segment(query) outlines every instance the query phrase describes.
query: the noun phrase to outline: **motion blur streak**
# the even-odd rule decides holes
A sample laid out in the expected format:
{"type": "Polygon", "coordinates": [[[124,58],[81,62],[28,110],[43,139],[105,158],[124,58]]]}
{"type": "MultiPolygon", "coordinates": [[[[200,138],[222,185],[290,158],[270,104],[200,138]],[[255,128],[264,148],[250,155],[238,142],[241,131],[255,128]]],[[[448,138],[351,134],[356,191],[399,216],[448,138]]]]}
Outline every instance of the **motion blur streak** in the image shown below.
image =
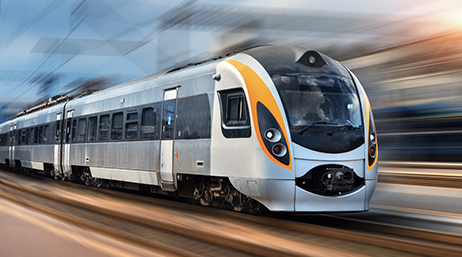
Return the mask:
{"type": "Polygon", "coordinates": [[[452,162],[460,162],[460,155],[462,151],[462,137],[461,124],[462,106],[460,99],[462,92],[461,82],[462,78],[461,54],[462,32],[449,34],[444,34],[408,44],[387,49],[344,62],[351,67],[363,81],[373,104],[376,120],[382,161],[452,162]]]}
{"type": "Polygon", "coordinates": [[[22,211],[16,209],[11,208],[4,204],[3,203],[0,211],[25,221],[39,227],[47,230],[58,236],[63,238],[68,239],[74,242],[82,245],[86,247],[92,248],[102,253],[107,254],[111,256],[128,257],[132,257],[137,256],[124,251],[122,249],[113,247],[102,242],[95,241],[91,239],[77,233],[71,233],[67,230],[59,227],[54,224],[48,222],[50,221],[41,220],[36,217],[32,216],[28,213],[27,214],[22,211]]]}

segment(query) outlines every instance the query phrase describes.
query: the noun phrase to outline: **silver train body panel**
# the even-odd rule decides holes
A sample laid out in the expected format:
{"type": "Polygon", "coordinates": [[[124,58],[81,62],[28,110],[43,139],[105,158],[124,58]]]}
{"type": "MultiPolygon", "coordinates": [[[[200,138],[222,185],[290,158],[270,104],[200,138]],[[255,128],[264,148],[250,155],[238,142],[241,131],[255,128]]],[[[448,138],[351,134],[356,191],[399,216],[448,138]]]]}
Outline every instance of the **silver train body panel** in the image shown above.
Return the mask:
{"type": "MultiPolygon", "coordinates": [[[[124,114],[134,111],[140,113],[142,108],[156,104],[161,108],[164,92],[169,89],[177,90],[177,100],[196,95],[206,94],[209,101],[210,111],[212,106],[214,83],[211,77],[214,72],[214,64],[212,63],[190,70],[183,70],[170,74],[138,81],[134,83],[104,91],[100,93],[71,101],[66,107],[67,112],[72,112],[72,118],[77,119],[81,117],[90,117],[96,114],[111,113],[122,109],[124,114]]],[[[71,143],[64,152],[65,157],[70,152],[66,173],[69,172],[73,165],[90,167],[93,177],[128,182],[152,185],[160,185],[163,179],[160,173],[160,158],[161,140],[123,142],[109,139],[106,143],[71,143]]],[[[179,156],[173,160],[173,170],[171,170],[170,183],[176,176],[176,172],[205,175],[210,175],[210,139],[186,140],[176,139],[174,142],[175,156],[179,156]]],[[[125,127],[121,134],[125,134],[125,127]]],[[[155,133],[159,132],[157,127],[155,133]]]]}
{"type": "Polygon", "coordinates": [[[58,115],[62,115],[63,108],[64,104],[59,104],[52,107],[29,114],[29,115],[16,118],[10,122],[4,128],[13,127],[15,132],[14,139],[15,146],[0,147],[0,155],[2,160],[9,159],[10,166],[16,166],[15,160],[20,160],[21,167],[40,170],[44,170],[43,164],[46,163],[52,164],[57,162],[57,158],[58,150],[55,145],[54,128],[51,124],[55,124],[58,115]],[[25,145],[25,141],[34,141],[33,143],[25,145]],[[13,155],[11,153],[12,148],[14,148],[13,155]]]}

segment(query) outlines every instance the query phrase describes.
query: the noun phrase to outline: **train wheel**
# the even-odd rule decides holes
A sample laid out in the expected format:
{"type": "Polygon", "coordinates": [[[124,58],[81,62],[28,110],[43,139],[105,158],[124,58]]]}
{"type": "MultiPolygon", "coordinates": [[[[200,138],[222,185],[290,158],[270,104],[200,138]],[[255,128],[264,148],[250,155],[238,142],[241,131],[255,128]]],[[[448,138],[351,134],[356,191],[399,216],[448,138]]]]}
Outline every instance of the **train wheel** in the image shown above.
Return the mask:
{"type": "Polygon", "coordinates": [[[96,187],[101,187],[103,183],[102,180],[101,180],[98,178],[92,178],[92,185],[96,187]]]}
{"type": "Polygon", "coordinates": [[[77,182],[77,179],[73,172],[72,171],[69,175],[69,181],[73,182],[77,182]]]}
{"type": "Polygon", "coordinates": [[[247,212],[252,215],[261,215],[263,213],[263,209],[262,205],[254,202],[251,202],[250,206],[247,208],[247,212]]]}
{"type": "Polygon", "coordinates": [[[57,171],[53,170],[50,172],[50,176],[56,180],[60,177],[56,172],[57,171]]]}
{"type": "Polygon", "coordinates": [[[86,174],[84,181],[84,183],[86,186],[90,186],[92,184],[91,177],[90,176],[86,174]]]}

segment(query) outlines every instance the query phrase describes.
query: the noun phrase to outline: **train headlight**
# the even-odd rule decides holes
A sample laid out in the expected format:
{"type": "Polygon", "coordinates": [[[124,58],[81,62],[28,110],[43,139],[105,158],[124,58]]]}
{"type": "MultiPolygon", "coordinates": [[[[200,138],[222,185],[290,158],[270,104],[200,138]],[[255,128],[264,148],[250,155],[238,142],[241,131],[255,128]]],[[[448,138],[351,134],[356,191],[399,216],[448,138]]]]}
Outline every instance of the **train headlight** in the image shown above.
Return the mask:
{"type": "Polygon", "coordinates": [[[274,161],[282,164],[289,167],[291,161],[289,148],[286,136],[285,135],[281,126],[273,115],[266,106],[261,103],[262,102],[257,102],[257,110],[259,139],[260,143],[264,144],[263,149],[267,155],[269,157],[274,161]]]}
{"type": "Polygon", "coordinates": [[[371,133],[370,134],[370,141],[375,143],[375,133],[373,132],[371,133]]]}
{"type": "Polygon", "coordinates": [[[297,61],[297,63],[300,63],[307,66],[315,68],[319,68],[325,65],[326,65],[326,63],[323,59],[321,55],[315,51],[306,51],[297,61]]]}
{"type": "Polygon", "coordinates": [[[314,56],[309,56],[308,60],[310,64],[315,64],[316,62],[316,57],[314,56]]]}
{"type": "Polygon", "coordinates": [[[277,142],[281,139],[281,135],[282,136],[280,131],[276,129],[272,128],[267,130],[266,130],[265,134],[265,138],[269,141],[275,143],[273,142],[277,142]]]}

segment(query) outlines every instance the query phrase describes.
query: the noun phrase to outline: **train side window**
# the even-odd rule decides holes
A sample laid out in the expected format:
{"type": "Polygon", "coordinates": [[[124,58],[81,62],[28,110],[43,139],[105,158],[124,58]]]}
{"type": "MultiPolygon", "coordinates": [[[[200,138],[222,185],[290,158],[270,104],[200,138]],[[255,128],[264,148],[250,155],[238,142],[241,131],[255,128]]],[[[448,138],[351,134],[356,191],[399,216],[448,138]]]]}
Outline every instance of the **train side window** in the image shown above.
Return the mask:
{"type": "Polygon", "coordinates": [[[177,111],[176,130],[176,135],[175,135],[177,139],[186,139],[211,138],[211,118],[209,98],[208,94],[201,94],[199,95],[191,96],[178,99],[177,111]]]}
{"type": "Polygon", "coordinates": [[[219,96],[221,101],[222,121],[222,129],[223,135],[227,138],[235,138],[250,137],[251,135],[250,121],[247,103],[244,91],[241,89],[232,89],[232,90],[219,91],[219,96]]]}
{"type": "Polygon", "coordinates": [[[55,132],[56,130],[55,137],[55,143],[60,143],[60,137],[59,139],[60,133],[60,121],[58,121],[60,120],[56,121],[55,132]]]}
{"type": "Polygon", "coordinates": [[[30,128],[30,135],[29,133],[30,137],[30,142],[29,142],[31,145],[34,144],[34,128],[30,128]]]}
{"type": "Polygon", "coordinates": [[[25,144],[28,145],[30,141],[29,138],[30,140],[29,133],[29,129],[25,129],[25,144]]]}
{"type": "Polygon", "coordinates": [[[2,137],[1,141],[3,146],[7,146],[8,144],[8,134],[6,133],[2,135],[2,137]]]}
{"type": "Polygon", "coordinates": [[[82,142],[85,141],[86,133],[86,120],[84,117],[83,119],[79,119],[78,126],[78,131],[77,140],[78,142],[82,142]]]}
{"type": "Polygon", "coordinates": [[[40,126],[39,129],[38,143],[41,144],[43,144],[43,126],[40,126]]]}
{"type": "Polygon", "coordinates": [[[94,117],[90,117],[88,123],[88,141],[91,142],[96,140],[96,134],[97,118],[95,115],[94,117]]]}
{"type": "Polygon", "coordinates": [[[111,140],[117,140],[122,138],[123,120],[123,113],[121,112],[117,113],[114,113],[112,117],[111,137],[111,140]]]}
{"type": "Polygon", "coordinates": [[[233,94],[228,96],[227,103],[227,107],[226,118],[225,122],[227,126],[234,126],[245,125],[247,122],[247,115],[244,106],[245,103],[244,100],[245,99],[243,93],[239,94],[233,94]]]}
{"type": "Polygon", "coordinates": [[[132,139],[130,140],[137,139],[138,125],[138,111],[134,112],[127,113],[126,118],[125,137],[127,139],[132,139]]]}
{"type": "Polygon", "coordinates": [[[21,145],[22,143],[21,132],[23,131],[19,130],[18,131],[18,145],[21,145]]]}
{"type": "Polygon", "coordinates": [[[18,130],[18,145],[22,145],[24,144],[23,137],[23,132],[25,132],[25,130],[18,130]]]}
{"type": "MultiPolygon", "coordinates": [[[[72,126],[72,122],[72,118],[68,118],[67,121],[66,128],[64,132],[66,135],[65,143],[68,143],[68,145],[71,141],[71,137],[73,139],[73,135],[72,137],[71,132],[74,133],[74,129],[72,126]],[[71,128],[71,126],[72,127],[72,131],[71,128]]],[[[75,140],[72,140],[73,141],[75,140]]]]}
{"type": "Polygon", "coordinates": [[[35,127],[34,130],[34,142],[33,140],[34,144],[36,144],[38,143],[38,127],[35,127]]]}
{"type": "Polygon", "coordinates": [[[27,145],[27,140],[28,132],[27,134],[28,129],[23,129],[21,133],[22,133],[21,137],[22,143],[23,145],[27,145]]]}
{"type": "Polygon", "coordinates": [[[43,134],[43,144],[47,144],[48,142],[48,141],[49,125],[45,125],[44,127],[43,134]]]}
{"type": "Polygon", "coordinates": [[[108,140],[109,126],[109,115],[102,115],[100,116],[99,129],[99,133],[98,131],[99,136],[99,140],[103,141],[108,140]]]}
{"type": "Polygon", "coordinates": [[[149,108],[145,108],[142,110],[141,131],[141,138],[153,138],[155,137],[156,117],[156,109],[155,109],[151,107],[147,107],[149,108]]]}
{"type": "Polygon", "coordinates": [[[20,131],[19,130],[15,130],[15,134],[14,132],[15,136],[15,144],[19,144],[20,138],[20,134],[19,133],[20,131]]]}
{"type": "Polygon", "coordinates": [[[77,139],[77,121],[78,123],[77,119],[75,119],[73,120],[72,129],[72,142],[75,142],[77,139]]]}

